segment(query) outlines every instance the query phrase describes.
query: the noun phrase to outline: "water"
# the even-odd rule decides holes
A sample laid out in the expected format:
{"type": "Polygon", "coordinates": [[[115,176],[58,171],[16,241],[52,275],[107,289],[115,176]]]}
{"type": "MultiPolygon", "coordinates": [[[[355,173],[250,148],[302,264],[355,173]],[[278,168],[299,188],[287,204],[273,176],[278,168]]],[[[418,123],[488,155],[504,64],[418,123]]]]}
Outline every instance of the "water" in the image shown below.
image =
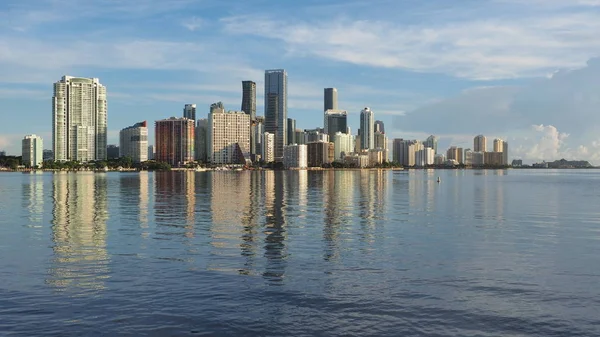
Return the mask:
{"type": "Polygon", "coordinates": [[[441,336],[600,336],[600,171],[542,170],[479,171],[363,171],[309,172],[209,172],[33,174],[0,173],[0,335],[43,336],[130,335],[134,336],[239,335],[310,336],[319,335],[441,336]]]}

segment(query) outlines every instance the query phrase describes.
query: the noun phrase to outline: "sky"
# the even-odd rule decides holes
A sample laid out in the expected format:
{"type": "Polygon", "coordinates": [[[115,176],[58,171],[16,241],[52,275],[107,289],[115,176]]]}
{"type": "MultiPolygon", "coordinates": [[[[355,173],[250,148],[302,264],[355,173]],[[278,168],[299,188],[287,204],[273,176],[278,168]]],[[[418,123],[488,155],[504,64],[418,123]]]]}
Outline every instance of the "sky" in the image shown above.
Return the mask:
{"type": "Polygon", "coordinates": [[[298,128],[322,127],[323,87],[337,87],[340,108],[347,110],[353,134],[358,129],[360,109],[368,106],[375,112],[375,119],[384,121],[388,138],[425,139],[430,133],[440,137],[440,150],[455,145],[472,149],[474,135],[486,134],[489,145],[496,136],[509,142],[509,159],[520,158],[527,162],[561,159],[584,159],[600,166],[600,29],[600,0],[393,0],[287,1],[139,0],[1,0],[0,5],[0,150],[20,155],[20,141],[26,133],[43,136],[46,148],[51,148],[52,116],[52,85],[64,75],[98,78],[107,87],[109,143],[118,144],[118,130],[143,120],[151,121],[181,115],[185,103],[197,103],[199,118],[207,116],[210,104],[221,100],[229,111],[241,109],[241,80],[257,81],[257,115],[263,115],[264,70],[285,68],[288,73],[288,117],[296,119],[298,128]]]}

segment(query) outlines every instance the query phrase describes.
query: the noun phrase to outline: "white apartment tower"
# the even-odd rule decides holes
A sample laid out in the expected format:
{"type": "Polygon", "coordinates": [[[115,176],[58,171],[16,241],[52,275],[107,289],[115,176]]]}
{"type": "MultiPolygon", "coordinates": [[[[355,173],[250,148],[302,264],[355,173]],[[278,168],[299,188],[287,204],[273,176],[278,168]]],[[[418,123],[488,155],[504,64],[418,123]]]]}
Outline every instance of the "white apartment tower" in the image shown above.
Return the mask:
{"type": "Polygon", "coordinates": [[[144,122],[137,123],[132,126],[125,128],[120,131],[120,136],[119,153],[120,157],[130,157],[134,163],[140,163],[148,160],[148,134],[147,121],[142,121],[144,122]]]}
{"type": "Polygon", "coordinates": [[[303,169],[307,168],[308,164],[307,151],[307,145],[303,144],[302,145],[295,144],[289,145],[284,148],[284,158],[283,162],[285,168],[290,168],[303,169]]]}
{"type": "Polygon", "coordinates": [[[107,108],[106,89],[97,78],[83,78],[68,76],[63,76],[61,80],[54,84],[54,93],[52,101],[53,107],[53,145],[54,157],[56,161],[65,161],[76,160],[82,162],[86,162],[94,160],[105,160],[107,156],[107,108]]]}
{"type": "Polygon", "coordinates": [[[275,146],[275,135],[272,133],[266,132],[263,134],[262,151],[262,158],[265,163],[275,162],[274,148],[275,146]]]}
{"type": "Polygon", "coordinates": [[[43,142],[41,137],[34,135],[26,135],[22,141],[22,159],[24,164],[34,168],[42,166],[43,160],[43,142]]]}
{"type": "Polygon", "coordinates": [[[361,149],[365,150],[374,149],[374,142],[375,144],[374,135],[374,114],[369,107],[365,107],[360,113],[361,149]]]}
{"type": "Polygon", "coordinates": [[[250,115],[240,111],[231,111],[225,112],[224,108],[211,108],[208,119],[208,147],[207,156],[209,161],[214,164],[250,164],[250,115]]]}
{"type": "Polygon", "coordinates": [[[353,152],[354,148],[354,135],[338,132],[333,136],[334,150],[334,161],[344,161],[345,156],[353,152]]]}

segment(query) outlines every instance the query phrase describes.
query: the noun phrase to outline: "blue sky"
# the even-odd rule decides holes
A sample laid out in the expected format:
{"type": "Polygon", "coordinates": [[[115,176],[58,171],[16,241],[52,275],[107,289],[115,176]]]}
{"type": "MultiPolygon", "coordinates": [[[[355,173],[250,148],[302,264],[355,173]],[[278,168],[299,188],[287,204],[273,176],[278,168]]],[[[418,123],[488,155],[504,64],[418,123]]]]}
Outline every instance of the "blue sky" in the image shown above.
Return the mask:
{"type": "Polygon", "coordinates": [[[600,0],[559,0],[365,1],[306,1],[119,0],[3,0],[0,4],[0,149],[19,154],[20,138],[29,133],[41,134],[50,149],[52,83],[67,75],[98,78],[107,86],[109,111],[109,143],[117,143],[118,130],[141,120],[151,121],[181,114],[185,103],[196,103],[202,117],[213,102],[223,101],[227,109],[240,109],[241,80],[255,80],[259,86],[258,114],[262,114],[264,69],[286,68],[289,78],[289,116],[303,129],[322,125],[323,87],[338,87],[340,108],[348,110],[352,130],[356,133],[359,111],[365,106],[371,107],[377,119],[384,120],[389,137],[424,138],[431,133],[439,135],[443,149],[451,144],[472,147],[472,137],[480,133],[509,140],[512,156],[532,161],[584,157],[600,164],[600,118],[591,117],[591,110],[600,113],[600,96],[589,88],[600,85],[600,65],[592,59],[600,55],[600,0]]]}

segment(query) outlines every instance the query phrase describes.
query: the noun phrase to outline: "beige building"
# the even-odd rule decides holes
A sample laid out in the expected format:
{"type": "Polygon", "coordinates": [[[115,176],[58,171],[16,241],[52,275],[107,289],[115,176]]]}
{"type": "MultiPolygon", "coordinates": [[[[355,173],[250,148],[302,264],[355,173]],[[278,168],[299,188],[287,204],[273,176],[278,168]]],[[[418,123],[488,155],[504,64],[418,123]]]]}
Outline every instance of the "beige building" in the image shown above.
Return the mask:
{"type": "Polygon", "coordinates": [[[486,152],[487,150],[487,139],[486,137],[482,135],[479,135],[474,138],[474,152],[486,152]]]}
{"type": "Polygon", "coordinates": [[[132,126],[122,129],[120,132],[119,157],[129,157],[135,163],[140,163],[148,160],[148,133],[147,122],[143,121],[135,124],[132,126]]]}
{"type": "Polygon", "coordinates": [[[247,164],[251,163],[250,156],[250,115],[242,111],[230,111],[226,112],[222,105],[211,108],[208,119],[208,158],[211,163],[216,164],[247,164]]]}

